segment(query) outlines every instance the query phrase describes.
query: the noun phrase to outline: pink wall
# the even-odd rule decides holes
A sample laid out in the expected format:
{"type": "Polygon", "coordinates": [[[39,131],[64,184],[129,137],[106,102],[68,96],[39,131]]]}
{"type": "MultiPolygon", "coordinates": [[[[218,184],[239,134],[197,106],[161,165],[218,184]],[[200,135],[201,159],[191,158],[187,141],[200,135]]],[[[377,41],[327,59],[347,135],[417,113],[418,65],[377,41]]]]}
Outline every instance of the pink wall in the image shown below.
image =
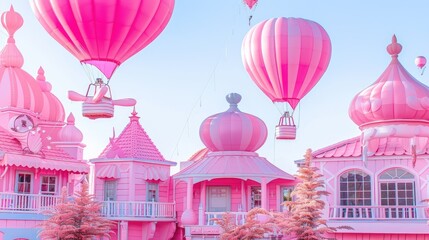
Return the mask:
{"type": "Polygon", "coordinates": [[[173,198],[169,196],[170,182],[170,177],[166,181],[154,180],[146,180],[147,174],[143,171],[149,167],[155,166],[169,171],[170,166],[164,166],[158,167],[161,165],[136,162],[113,162],[101,163],[95,162],[95,173],[104,166],[114,165],[120,170],[120,179],[114,179],[112,178],[108,179],[95,177],[95,185],[94,189],[96,198],[100,200],[104,200],[104,184],[106,180],[113,180],[117,182],[116,201],[147,201],[146,195],[147,187],[147,182],[159,183],[159,202],[168,202],[173,198]]]}

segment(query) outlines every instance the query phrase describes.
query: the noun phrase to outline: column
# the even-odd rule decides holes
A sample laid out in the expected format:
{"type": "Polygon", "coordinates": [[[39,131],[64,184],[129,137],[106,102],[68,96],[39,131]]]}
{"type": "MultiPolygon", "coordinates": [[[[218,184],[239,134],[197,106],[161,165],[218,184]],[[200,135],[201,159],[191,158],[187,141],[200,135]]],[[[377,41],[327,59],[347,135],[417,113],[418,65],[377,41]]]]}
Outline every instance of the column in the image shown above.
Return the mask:
{"type": "Polygon", "coordinates": [[[264,178],[262,178],[261,181],[261,207],[264,209],[268,210],[268,202],[267,195],[268,197],[267,186],[266,179],[264,178]]]}

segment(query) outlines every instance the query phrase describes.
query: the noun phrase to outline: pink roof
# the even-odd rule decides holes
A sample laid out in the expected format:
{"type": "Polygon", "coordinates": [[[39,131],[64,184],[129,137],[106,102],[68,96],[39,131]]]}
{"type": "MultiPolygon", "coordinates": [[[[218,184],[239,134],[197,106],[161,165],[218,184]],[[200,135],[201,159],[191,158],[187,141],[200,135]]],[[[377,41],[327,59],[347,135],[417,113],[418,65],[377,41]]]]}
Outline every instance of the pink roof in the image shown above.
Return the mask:
{"type": "MultiPolygon", "coordinates": [[[[7,153],[22,154],[23,154],[23,152],[22,147],[20,142],[10,134],[4,130],[5,129],[0,128],[0,151],[7,153]]],[[[48,146],[44,145],[41,150],[41,151],[36,154],[26,154],[29,156],[36,156],[42,158],[51,159],[66,160],[70,160],[75,159],[60,149],[59,148],[51,147],[53,148],[48,148],[48,146]]]]}
{"type": "Polygon", "coordinates": [[[395,36],[393,36],[392,42],[387,48],[388,53],[392,56],[392,60],[387,68],[374,84],[360,92],[352,101],[349,108],[349,114],[352,120],[363,129],[363,125],[374,124],[379,124],[385,122],[401,122],[405,120],[419,121],[428,123],[429,119],[429,88],[414,78],[401,64],[398,59],[398,55],[401,51],[402,47],[397,41],[395,36]]]}
{"type": "Polygon", "coordinates": [[[86,162],[82,161],[71,160],[57,159],[45,159],[38,157],[40,156],[28,155],[16,154],[6,153],[3,158],[0,162],[0,166],[18,166],[32,168],[41,169],[45,169],[63,171],[67,171],[77,173],[89,173],[89,166],[86,162]]]}
{"type": "Polygon", "coordinates": [[[164,157],[161,154],[139,122],[139,118],[135,109],[130,117],[130,121],[119,136],[116,138],[113,137],[110,142],[102,152],[99,157],[104,159],[119,158],[130,158],[135,159],[154,160],[165,161],[164,157]]]}
{"type": "Polygon", "coordinates": [[[232,178],[251,179],[260,182],[263,177],[271,180],[276,179],[281,179],[294,180],[294,177],[278,168],[266,159],[258,156],[258,154],[252,152],[238,151],[224,151],[222,152],[214,152],[210,153],[204,158],[199,161],[197,161],[188,167],[173,176],[173,178],[177,179],[193,177],[195,182],[217,178],[232,178]]]}
{"type": "Polygon", "coordinates": [[[193,154],[188,160],[189,161],[198,161],[206,157],[208,153],[212,152],[207,148],[204,148],[200,150],[193,154]]]}
{"type": "MultiPolygon", "coordinates": [[[[362,155],[362,147],[360,139],[360,136],[345,140],[337,143],[323,148],[313,152],[312,156],[316,159],[329,158],[336,158],[359,157],[362,155]]],[[[371,144],[370,148],[371,151],[368,152],[368,156],[392,156],[411,155],[408,146],[404,145],[401,138],[396,138],[392,137],[390,138],[380,138],[372,140],[374,144],[371,144]]],[[[429,145],[427,145],[422,147],[423,150],[420,154],[429,154],[429,145]]]]}

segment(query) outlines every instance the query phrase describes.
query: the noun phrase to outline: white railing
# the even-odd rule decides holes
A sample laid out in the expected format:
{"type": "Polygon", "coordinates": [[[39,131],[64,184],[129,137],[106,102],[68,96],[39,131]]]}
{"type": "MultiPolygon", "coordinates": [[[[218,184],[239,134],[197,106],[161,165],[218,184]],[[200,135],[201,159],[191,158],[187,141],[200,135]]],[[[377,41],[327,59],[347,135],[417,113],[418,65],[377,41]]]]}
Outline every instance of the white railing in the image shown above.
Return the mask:
{"type": "Polygon", "coordinates": [[[30,194],[8,193],[0,193],[0,212],[14,212],[18,211],[33,212],[37,213],[52,209],[60,201],[60,196],[47,195],[37,194],[30,194]]]}
{"type": "MultiPolygon", "coordinates": [[[[221,219],[224,214],[226,214],[226,212],[205,212],[205,224],[208,225],[217,225],[215,221],[215,219],[221,219]]],[[[245,223],[245,219],[247,212],[228,212],[234,220],[236,225],[242,225],[245,223]]]]}
{"type": "Polygon", "coordinates": [[[175,203],[148,202],[142,202],[120,201],[103,201],[102,204],[102,215],[109,217],[132,217],[155,218],[175,218],[176,216],[175,203]]]}
{"type": "Polygon", "coordinates": [[[377,220],[396,219],[428,219],[428,206],[335,206],[329,208],[329,218],[332,219],[373,219],[377,220]]]}

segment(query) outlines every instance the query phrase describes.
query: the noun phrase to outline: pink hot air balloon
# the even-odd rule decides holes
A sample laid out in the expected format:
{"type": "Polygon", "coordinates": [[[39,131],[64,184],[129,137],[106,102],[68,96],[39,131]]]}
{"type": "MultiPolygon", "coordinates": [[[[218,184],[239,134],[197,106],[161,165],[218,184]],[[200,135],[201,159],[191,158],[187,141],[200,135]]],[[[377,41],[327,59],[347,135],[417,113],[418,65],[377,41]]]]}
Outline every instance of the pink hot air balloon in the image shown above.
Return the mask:
{"type": "Polygon", "coordinates": [[[243,0],[244,4],[245,4],[247,5],[249,9],[251,9],[257,4],[258,0],[243,0]]]}
{"type": "MultiPolygon", "coordinates": [[[[298,18],[286,18],[280,17],[267,20],[256,25],[245,35],[242,45],[242,58],[244,66],[252,79],[261,90],[274,102],[287,102],[294,111],[299,102],[318,82],[328,67],[331,55],[331,44],[330,39],[324,28],[317,23],[309,20],[298,18]]],[[[277,129],[277,139],[295,139],[295,127],[292,116],[286,111],[282,117],[277,129]]]]}
{"type": "Polygon", "coordinates": [[[162,31],[170,20],[174,6],[174,0],[153,0],[147,1],[141,0],[51,0],[30,0],[34,13],[41,24],[52,37],[83,63],[94,65],[109,79],[119,65],[151,43],[162,31]]]}
{"type": "Polygon", "coordinates": [[[134,99],[124,99],[112,100],[109,81],[118,66],[152,42],[163,30],[169,21],[174,7],[174,0],[65,0],[30,0],[34,12],[38,20],[51,36],[78,59],[84,65],[94,66],[108,79],[106,83],[101,76],[93,76],[85,96],[72,91],[68,94],[71,101],[82,101],[83,116],[93,119],[102,118],[109,118],[113,116],[114,105],[125,106],[132,106],[136,103],[134,99]]]}
{"type": "Polygon", "coordinates": [[[427,61],[425,57],[423,56],[417,56],[415,60],[415,64],[420,70],[421,68],[421,75],[423,75],[425,67],[427,61]]]}

